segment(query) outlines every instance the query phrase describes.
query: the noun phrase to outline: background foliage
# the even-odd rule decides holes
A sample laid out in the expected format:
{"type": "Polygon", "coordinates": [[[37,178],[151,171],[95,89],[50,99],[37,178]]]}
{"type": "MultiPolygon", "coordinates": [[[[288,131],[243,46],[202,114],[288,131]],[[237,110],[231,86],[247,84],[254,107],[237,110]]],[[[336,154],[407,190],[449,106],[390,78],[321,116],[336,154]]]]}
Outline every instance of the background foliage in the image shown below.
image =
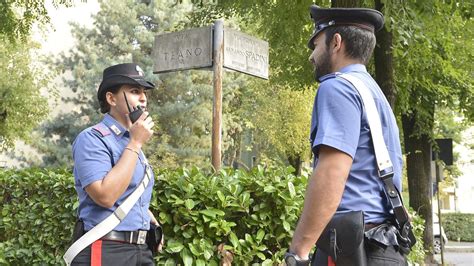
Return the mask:
{"type": "Polygon", "coordinates": [[[46,87],[48,80],[47,73],[39,67],[32,64],[33,49],[38,46],[34,42],[27,40],[21,43],[17,43],[9,39],[7,36],[0,34],[0,121],[0,152],[8,148],[13,148],[15,140],[22,139],[28,139],[32,131],[38,126],[48,113],[47,103],[46,99],[40,94],[40,89],[46,87]]]}
{"type": "Polygon", "coordinates": [[[445,232],[448,239],[454,241],[459,241],[474,242],[474,214],[454,213],[445,213],[447,214],[442,214],[442,218],[443,228],[445,232]]]}

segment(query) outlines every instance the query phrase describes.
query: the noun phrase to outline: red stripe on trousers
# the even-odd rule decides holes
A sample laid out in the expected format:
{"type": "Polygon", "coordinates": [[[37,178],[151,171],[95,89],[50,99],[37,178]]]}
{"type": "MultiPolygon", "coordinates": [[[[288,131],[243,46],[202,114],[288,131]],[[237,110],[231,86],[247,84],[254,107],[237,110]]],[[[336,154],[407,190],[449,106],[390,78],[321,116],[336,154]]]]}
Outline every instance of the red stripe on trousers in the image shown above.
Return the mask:
{"type": "Polygon", "coordinates": [[[328,266],[336,266],[336,265],[334,261],[331,256],[328,256],[328,266]]]}
{"type": "Polygon", "coordinates": [[[91,266],[101,266],[102,245],[102,240],[98,240],[94,242],[91,247],[91,266]]]}

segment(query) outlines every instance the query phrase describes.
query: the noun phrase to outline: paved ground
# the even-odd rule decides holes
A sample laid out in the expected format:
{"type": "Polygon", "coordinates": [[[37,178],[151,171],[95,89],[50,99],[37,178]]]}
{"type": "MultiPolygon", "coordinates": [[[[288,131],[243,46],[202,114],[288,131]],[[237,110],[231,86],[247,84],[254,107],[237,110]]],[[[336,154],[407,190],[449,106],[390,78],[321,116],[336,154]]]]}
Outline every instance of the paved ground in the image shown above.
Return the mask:
{"type": "MultiPolygon", "coordinates": [[[[468,242],[457,242],[451,241],[445,246],[444,259],[445,265],[466,266],[474,266],[474,243],[468,242]]],[[[435,256],[436,261],[440,263],[441,266],[441,257],[439,254],[435,256]]]]}

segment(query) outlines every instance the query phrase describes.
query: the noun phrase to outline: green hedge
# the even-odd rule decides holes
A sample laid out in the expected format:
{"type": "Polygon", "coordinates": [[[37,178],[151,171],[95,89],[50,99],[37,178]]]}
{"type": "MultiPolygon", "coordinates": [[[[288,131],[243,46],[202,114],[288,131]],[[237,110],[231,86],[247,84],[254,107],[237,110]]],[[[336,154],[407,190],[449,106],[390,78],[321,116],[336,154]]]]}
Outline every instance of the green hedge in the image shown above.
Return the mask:
{"type": "Polygon", "coordinates": [[[169,266],[182,261],[190,265],[192,261],[197,265],[218,265],[222,255],[228,251],[233,254],[233,264],[238,265],[257,263],[270,264],[280,261],[291,239],[292,229],[296,223],[302,204],[307,178],[303,177],[296,177],[290,173],[294,170],[283,168],[267,171],[259,167],[250,172],[223,170],[217,175],[210,175],[204,174],[196,168],[191,170],[165,171],[161,172],[156,190],[157,194],[153,199],[160,199],[152,203],[159,212],[159,219],[163,224],[165,232],[169,232],[164,257],[160,262],[166,261],[169,266]]]}
{"type": "MultiPolygon", "coordinates": [[[[266,169],[259,167],[249,172],[227,169],[212,175],[209,171],[197,169],[162,170],[158,172],[151,209],[164,227],[166,244],[164,252],[157,257],[157,264],[162,265],[218,265],[223,259],[232,260],[232,265],[274,265],[280,263],[284,253],[288,246],[302,206],[308,176],[293,176],[291,168],[266,169]]],[[[62,264],[62,256],[69,243],[77,206],[77,198],[73,185],[73,175],[67,170],[28,169],[24,170],[0,171],[0,197],[3,203],[0,210],[2,214],[0,222],[0,264],[21,265],[55,265],[62,264]]],[[[421,249],[412,253],[411,261],[421,261],[423,254],[421,249]]]]}
{"type": "Polygon", "coordinates": [[[77,199],[75,193],[73,179],[69,171],[63,170],[52,171],[36,169],[30,169],[19,171],[0,171],[0,199],[2,199],[0,227],[0,265],[8,262],[12,265],[57,265],[64,251],[64,247],[68,245],[74,220],[74,210],[77,199]]]}
{"type": "Polygon", "coordinates": [[[443,228],[445,232],[448,239],[451,240],[457,241],[457,240],[469,242],[474,242],[474,214],[452,213],[442,214],[442,220],[443,228]]]}

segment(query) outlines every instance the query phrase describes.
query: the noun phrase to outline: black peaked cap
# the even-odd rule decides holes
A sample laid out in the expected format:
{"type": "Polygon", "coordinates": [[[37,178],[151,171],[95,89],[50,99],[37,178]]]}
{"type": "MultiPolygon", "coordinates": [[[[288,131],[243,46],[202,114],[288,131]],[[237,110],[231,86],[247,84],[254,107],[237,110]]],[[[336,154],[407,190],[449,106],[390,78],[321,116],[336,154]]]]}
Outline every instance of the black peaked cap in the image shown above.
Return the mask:
{"type": "Polygon", "coordinates": [[[314,50],[313,40],[318,34],[328,27],[342,25],[350,25],[355,26],[376,32],[383,28],[384,22],[383,14],[377,10],[365,8],[321,8],[316,5],[310,5],[310,15],[315,24],[315,29],[308,43],[308,47],[312,50],[314,50]]]}
{"type": "Polygon", "coordinates": [[[125,63],[111,66],[107,68],[103,71],[103,78],[98,90],[97,94],[99,101],[104,101],[106,92],[110,89],[118,85],[137,85],[145,88],[146,89],[152,89],[156,86],[151,82],[145,80],[143,71],[137,64],[133,63],[125,63]]]}

